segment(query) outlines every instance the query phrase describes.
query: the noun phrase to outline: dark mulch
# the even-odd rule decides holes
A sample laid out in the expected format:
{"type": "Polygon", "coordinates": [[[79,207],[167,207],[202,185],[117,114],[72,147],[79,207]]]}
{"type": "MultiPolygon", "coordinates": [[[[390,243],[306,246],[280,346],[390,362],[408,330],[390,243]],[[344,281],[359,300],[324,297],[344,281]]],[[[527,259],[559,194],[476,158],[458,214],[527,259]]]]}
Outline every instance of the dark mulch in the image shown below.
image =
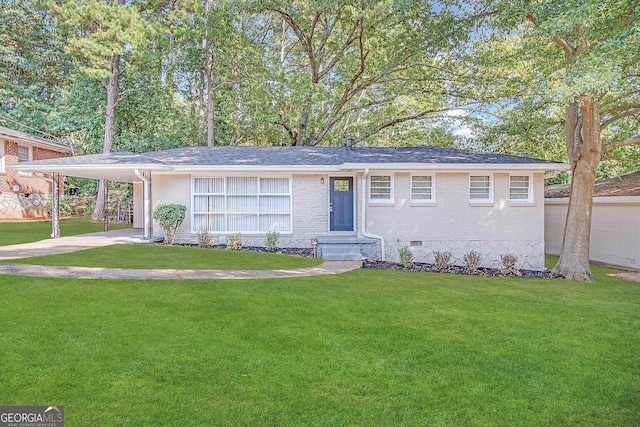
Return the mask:
{"type": "Polygon", "coordinates": [[[399,263],[367,260],[363,261],[363,268],[390,270],[413,271],[458,274],[484,276],[509,277],[536,278],[562,278],[564,277],[547,270],[539,271],[521,269],[519,276],[512,274],[504,274],[500,269],[488,268],[480,268],[474,272],[468,270],[461,266],[452,266],[445,270],[439,270],[435,268],[433,264],[425,263],[414,263],[412,268],[406,268],[399,263]]]}

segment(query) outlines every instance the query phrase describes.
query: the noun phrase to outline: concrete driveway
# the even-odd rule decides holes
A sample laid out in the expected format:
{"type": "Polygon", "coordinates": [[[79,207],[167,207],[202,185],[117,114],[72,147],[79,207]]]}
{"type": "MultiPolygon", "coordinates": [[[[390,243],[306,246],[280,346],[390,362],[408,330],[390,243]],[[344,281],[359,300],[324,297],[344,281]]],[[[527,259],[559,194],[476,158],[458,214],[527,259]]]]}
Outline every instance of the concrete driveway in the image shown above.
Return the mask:
{"type": "Polygon", "coordinates": [[[142,229],[126,229],[69,236],[29,243],[5,246],[0,246],[0,260],[16,259],[72,252],[92,248],[124,243],[134,244],[148,243],[148,241],[143,239],[143,233],[142,229]]]}

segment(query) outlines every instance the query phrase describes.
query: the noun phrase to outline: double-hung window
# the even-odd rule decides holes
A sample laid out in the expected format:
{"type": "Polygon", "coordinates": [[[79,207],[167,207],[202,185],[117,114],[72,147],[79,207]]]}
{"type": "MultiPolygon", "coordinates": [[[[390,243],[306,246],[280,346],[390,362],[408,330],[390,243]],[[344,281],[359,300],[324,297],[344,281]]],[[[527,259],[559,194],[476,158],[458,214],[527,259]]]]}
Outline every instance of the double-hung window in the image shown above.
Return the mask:
{"type": "Polygon", "coordinates": [[[193,182],[193,197],[192,201],[193,223],[193,232],[250,232],[265,233],[269,231],[291,232],[291,191],[289,178],[235,177],[194,177],[193,182]]]}
{"type": "Polygon", "coordinates": [[[411,202],[416,203],[431,203],[435,202],[435,194],[434,181],[433,176],[429,175],[420,175],[422,176],[412,175],[411,178],[411,202]]]}
{"type": "Polygon", "coordinates": [[[32,159],[31,148],[27,146],[18,145],[18,162],[24,162],[31,161],[32,159]]]}
{"type": "Polygon", "coordinates": [[[492,181],[490,175],[470,175],[470,181],[469,194],[470,202],[474,203],[475,202],[480,203],[493,201],[492,190],[492,181]]]}
{"type": "Polygon", "coordinates": [[[371,175],[369,182],[370,186],[369,191],[369,201],[372,202],[390,203],[393,202],[393,180],[391,175],[371,175]]]}
{"type": "Polygon", "coordinates": [[[510,176],[509,198],[513,202],[532,202],[531,178],[527,175],[522,176],[510,176]]]}

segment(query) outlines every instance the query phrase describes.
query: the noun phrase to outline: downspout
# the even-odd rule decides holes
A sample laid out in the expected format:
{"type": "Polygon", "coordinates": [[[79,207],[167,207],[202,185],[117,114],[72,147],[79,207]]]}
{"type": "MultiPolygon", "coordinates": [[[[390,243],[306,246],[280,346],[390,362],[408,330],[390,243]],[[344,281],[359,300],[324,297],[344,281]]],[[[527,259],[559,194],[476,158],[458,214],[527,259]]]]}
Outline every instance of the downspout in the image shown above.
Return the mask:
{"type": "Polygon", "coordinates": [[[365,226],[366,222],[367,188],[367,181],[370,169],[366,168],[363,173],[362,182],[361,189],[362,187],[362,195],[361,218],[361,233],[363,237],[366,237],[376,239],[380,241],[381,255],[381,260],[386,262],[385,246],[385,242],[382,236],[373,234],[366,232],[365,226]]]}
{"type": "Polygon", "coordinates": [[[135,175],[143,181],[143,223],[144,221],[143,230],[143,238],[150,241],[152,232],[151,231],[151,224],[150,201],[150,178],[145,177],[144,174],[139,171],[139,168],[134,170],[135,175]]]}

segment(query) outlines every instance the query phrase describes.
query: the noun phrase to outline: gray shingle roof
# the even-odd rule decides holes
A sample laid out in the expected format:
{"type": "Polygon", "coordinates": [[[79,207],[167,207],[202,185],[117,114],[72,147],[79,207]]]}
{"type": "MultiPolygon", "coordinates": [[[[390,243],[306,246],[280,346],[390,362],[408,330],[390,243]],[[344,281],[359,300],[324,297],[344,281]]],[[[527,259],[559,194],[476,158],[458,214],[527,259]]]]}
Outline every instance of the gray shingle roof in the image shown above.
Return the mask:
{"type": "MultiPolygon", "coordinates": [[[[633,173],[601,181],[595,183],[594,190],[594,197],[617,196],[640,196],[640,172],[633,173]]],[[[558,184],[549,186],[545,188],[545,198],[565,198],[570,196],[570,184],[558,184]]]]}
{"type": "Polygon", "coordinates": [[[482,153],[452,149],[424,146],[418,147],[378,148],[358,147],[351,150],[344,147],[271,147],[235,146],[219,146],[217,147],[186,147],[169,150],[146,153],[149,157],[169,165],[184,166],[240,166],[244,165],[261,166],[287,165],[292,166],[318,165],[323,166],[350,164],[383,164],[406,163],[457,164],[558,164],[544,160],[489,153],[482,153]]]}
{"type": "Polygon", "coordinates": [[[141,154],[137,154],[126,151],[86,155],[70,157],[63,157],[51,159],[34,161],[22,163],[21,166],[35,166],[39,165],[66,166],[99,165],[109,166],[112,165],[137,165],[142,164],[151,165],[155,164],[159,166],[166,166],[163,162],[155,159],[147,155],[141,154]]]}

